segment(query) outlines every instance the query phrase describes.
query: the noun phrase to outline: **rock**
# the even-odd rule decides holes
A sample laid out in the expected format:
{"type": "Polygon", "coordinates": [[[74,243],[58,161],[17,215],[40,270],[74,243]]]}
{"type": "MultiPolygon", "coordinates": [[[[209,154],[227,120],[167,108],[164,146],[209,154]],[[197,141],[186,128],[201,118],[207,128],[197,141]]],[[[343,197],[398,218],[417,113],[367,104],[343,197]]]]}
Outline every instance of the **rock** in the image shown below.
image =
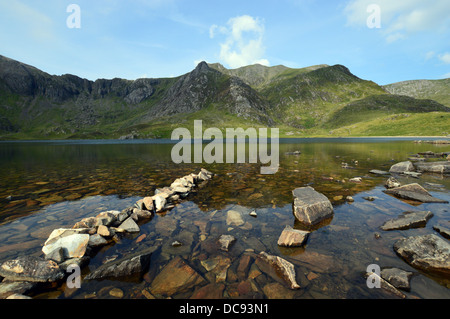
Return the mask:
{"type": "Polygon", "coordinates": [[[237,269],[237,276],[242,280],[246,278],[247,278],[248,272],[253,261],[253,257],[251,255],[247,254],[243,254],[239,261],[239,263],[237,269]]]}
{"type": "Polygon", "coordinates": [[[366,196],[362,198],[368,201],[374,201],[375,199],[375,197],[370,196],[366,196]]]}
{"type": "Polygon", "coordinates": [[[399,187],[401,186],[401,182],[400,184],[394,177],[390,177],[385,183],[384,186],[388,189],[399,187]]]}
{"type": "Polygon", "coordinates": [[[206,284],[207,282],[202,276],[191,267],[180,257],[177,256],[169,262],[154,279],[151,284],[150,291],[155,295],[160,295],[171,296],[175,294],[185,292],[191,290],[194,286],[206,284]]]}
{"type": "Polygon", "coordinates": [[[417,171],[419,172],[434,173],[445,174],[449,174],[450,172],[450,162],[448,161],[441,161],[439,162],[415,162],[414,165],[417,171]]]}
{"type": "Polygon", "coordinates": [[[369,173],[377,175],[389,175],[390,173],[385,171],[374,169],[375,170],[370,170],[369,173]]]}
{"type": "Polygon", "coordinates": [[[20,294],[20,295],[29,293],[31,292],[36,288],[38,284],[36,282],[18,281],[12,281],[8,282],[1,282],[0,285],[0,299],[4,299],[14,294],[20,294]]]}
{"type": "Polygon", "coordinates": [[[357,177],[349,179],[349,182],[352,183],[360,183],[362,182],[362,178],[360,177],[357,177]]]}
{"type": "Polygon", "coordinates": [[[120,212],[116,211],[112,212],[113,211],[106,211],[99,214],[95,217],[97,219],[97,223],[96,226],[109,226],[113,224],[117,219],[118,213],[120,212]]]}
{"type": "Polygon", "coordinates": [[[295,269],[293,264],[280,257],[270,255],[265,252],[262,252],[257,256],[256,263],[259,269],[264,272],[275,280],[287,284],[290,289],[299,289],[300,285],[296,281],[296,276],[295,269]]]}
{"type": "Polygon", "coordinates": [[[389,220],[384,223],[380,228],[386,231],[393,230],[403,230],[413,228],[425,227],[428,220],[433,217],[433,213],[429,211],[408,211],[401,214],[398,218],[389,220]]]}
{"type": "Polygon", "coordinates": [[[347,202],[354,202],[354,198],[351,196],[347,196],[346,199],[347,202]]]}
{"type": "Polygon", "coordinates": [[[59,264],[59,267],[64,271],[66,271],[69,266],[75,265],[81,268],[82,268],[89,264],[90,258],[89,256],[84,256],[80,258],[72,258],[64,261],[63,263],[59,264]]]}
{"type": "Polygon", "coordinates": [[[6,299],[32,299],[31,297],[20,294],[14,293],[16,294],[13,294],[7,297],[6,299]]]}
{"type": "Polygon", "coordinates": [[[4,277],[9,280],[16,281],[45,282],[52,282],[60,280],[64,277],[64,273],[54,261],[50,260],[46,260],[32,256],[23,256],[16,259],[3,262],[0,267],[0,276],[4,277]]]}
{"type": "Polygon", "coordinates": [[[143,203],[144,206],[139,208],[139,209],[144,210],[151,211],[151,213],[154,209],[154,206],[153,197],[146,197],[142,199],[143,203]]]}
{"type": "Polygon", "coordinates": [[[254,211],[252,211],[248,214],[253,217],[257,217],[257,215],[256,211],[252,210],[254,211]]]}
{"type": "Polygon", "coordinates": [[[235,242],[236,240],[236,238],[231,235],[221,235],[219,239],[220,249],[224,251],[228,251],[231,244],[235,242]]]}
{"type": "Polygon", "coordinates": [[[179,247],[183,245],[182,243],[176,240],[177,241],[172,242],[171,245],[173,247],[179,247]]]}
{"type": "Polygon", "coordinates": [[[403,161],[405,162],[402,162],[392,165],[389,171],[391,173],[398,173],[411,172],[415,170],[414,166],[413,166],[412,162],[408,161],[403,161]]]}
{"type": "Polygon", "coordinates": [[[71,258],[82,257],[85,255],[86,251],[89,241],[90,236],[87,234],[75,234],[71,235],[62,237],[58,236],[47,240],[42,249],[43,253],[47,255],[55,250],[55,249],[62,248],[64,253],[64,258],[71,258]]]}
{"type": "Polygon", "coordinates": [[[439,233],[444,237],[448,239],[450,239],[450,228],[442,225],[436,225],[432,227],[435,230],[439,233]]]}
{"type": "Polygon", "coordinates": [[[222,283],[212,283],[200,288],[194,292],[190,299],[222,299],[223,297],[223,292],[225,289],[225,285],[222,283]]]}
{"type": "Polygon", "coordinates": [[[148,268],[150,264],[150,260],[151,256],[160,246],[154,246],[141,251],[137,252],[119,259],[114,260],[100,266],[92,272],[87,276],[86,275],[85,280],[112,278],[121,278],[133,275],[140,275],[144,273],[148,268]]]}
{"type": "Polygon", "coordinates": [[[227,271],[228,269],[231,265],[231,259],[222,255],[218,255],[205,260],[201,260],[201,264],[205,269],[208,273],[213,275],[216,283],[223,282],[225,282],[227,278],[227,271]]]}
{"type": "Polygon", "coordinates": [[[390,189],[382,190],[387,194],[391,194],[397,197],[404,199],[413,200],[425,203],[448,203],[448,201],[442,200],[434,197],[427,191],[423,187],[416,183],[412,183],[414,184],[410,184],[390,189]]]}
{"type": "Polygon", "coordinates": [[[310,186],[306,187],[298,188],[293,191],[294,201],[294,214],[297,219],[301,222],[307,225],[315,225],[326,219],[333,217],[334,213],[331,203],[326,196],[316,191],[311,187],[310,186]]]}
{"type": "Polygon", "coordinates": [[[131,217],[129,217],[118,227],[121,229],[122,229],[127,232],[139,232],[140,230],[140,228],[139,227],[131,217]]]}
{"type": "Polygon", "coordinates": [[[48,260],[52,260],[56,262],[57,264],[61,263],[65,260],[64,253],[64,249],[61,247],[59,247],[57,248],[51,252],[49,254],[45,255],[45,259],[48,260]]]}
{"type": "Polygon", "coordinates": [[[389,293],[394,295],[400,298],[406,298],[406,295],[405,295],[395,287],[387,281],[378,275],[378,274],[371,272],[367,273],[366,272],[365,276],[368,277],[370,276],[372,279],[376,279],[380,284],[380,288],[381,288],[389,293]]]}
{"type": "Polygon", "coordinates": [[[114,297],[117,298],[123,298],[124,294],[124,293],[121,289],[117,288],[114,288],[109,291],[109,295],[114,297]]]}
{"type": "Polygon", "coordinates": [[[107,240],[99,234],[93,234],[95,235],[91,235],[89,239],[88,246],[95,248],[108,244],[108,240],[107,240]]]}
{"type": "Polygon", "coordinates": [[[153,212],[150,210],[144,210],[136,208],[133,209],[133,214],[137,214],[136,215],[138,218],[138,220],[147,219],[149,219],[153,217],[153,212]]]}
{"type": "Polygon", "coordinates": [[[166,205],[167,201],[164,197],[158,194],[153,196],[154,204],[154,205],[156,212],[159,212],[163,210],[165,205],[166,205]]]}
{"type": "Polygon", "coordinates": [[[102,225],[97,228],[97,234],[98,234],[105,237],[109,237],[111,235],[110,231],[107,226],[102,225]]]}
{"type": "Polygon", "coordinates": [[[244,225],[245,222],[243,220],[240,212],[232,210],[227,211],[227,215],[226,222],[228,226],[240,226],[244,225]]]}
{"type": "Polygon", "coordinates": [[[280,246],[291,247],[297,247],[301,246],[305,243],[309,236],[310,232],[306,231],[298,230],[292,228],[291,226],[287,225],[283,231],[282,232],[278,240],[278,245],[280,246]]]}
{"type": "Polygon", "coordinates": [[[267,298],[272,299],[286,299],[290,300],[294,298],[294,296],[295,292],[291,290],[288,289],[276,281],[275,283],[271,283],[267,284],[263,287],[263,291],[267,298]]]}
{"type": "Polygon", "coordinates": [[[398,240],[394,245],[394,251],[412,266],[423,271],[445,276],[448,278],[450,275],[450,243],[447,241],[433,234],[428,234],[430,235],[413,236],[398,240]]]}
{"type": "Polygon", "coordinates": [[[381,277],[387,281],[395,287],[395,288],[404,290],[409,291],[410,289],[410,280],[413,274],[412,272],[408,272],[397,268],[385,268],[380,273],[381,277]]]}

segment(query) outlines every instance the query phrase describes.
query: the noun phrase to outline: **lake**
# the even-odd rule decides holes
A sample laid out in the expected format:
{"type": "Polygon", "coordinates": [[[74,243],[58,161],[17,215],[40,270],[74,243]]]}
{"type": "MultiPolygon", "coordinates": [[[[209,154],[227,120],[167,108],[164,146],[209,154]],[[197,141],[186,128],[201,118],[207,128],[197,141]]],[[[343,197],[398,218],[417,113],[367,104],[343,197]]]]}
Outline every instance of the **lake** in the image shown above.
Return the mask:
{"type": "MultiPolygon", "coordinates": [[[[402,237],[435,233],[433,226],[450,221],[450,204],[403,201],[382,192],[387,177],[368,173],[371,169],[388,170],[392,165],[420,152],[449,152],[450,145],[414,143],[414,138],[366,138],[312,139],[281,139],[279,149],[279,168],[277,174],[261,175],[261,163],[218,164],[174,164],[170,156],[174,143],[169,140],[131,140],[0,142],[0,262],[23,255],[43,256],[41,248],[53,229],[72,226],[81,219],[109,210],[121,210],[134,205],[137,200],[154,194],[156,189],[168,186],[176,179],[205,168],[216,175],[171,210],[156,215],[146,223],[139,224],[140,232],[104,247],[95,254],[82,274],[86,275],[102,264],[143,248],[160,244],[160,249],[153,254],[148,271],[138,278],[126,278],[122,280],[83,281],[80,289],[69,289],[65,285],[47,288],[34,294],[33,298],[118,298],[110,291],[122,291],[121,298],[166,298],[152,294],[152,283],[170,261],[179,256],[203,279],[202,283],[172,293],[171,298],[188,298],[201,295],[202,288],[208,286],[210,295],[222,298],[287,298],[291,299],[354,298],[394,298],[383,290],[368,288],[364,274],[369,265],[376,264],[382,268],[394,267],[413,272],[410,291],[403,294],[411,298],[450,298],[450,278],[437,278],[421,272],[407,264],[393,250],[393,243],[402,237]],[[277,245],[277,240],[286,225],[303,229],[293,214],[293,189],[309,185],[330,199],[335,211],[332,220],[313,229],[305,246],[297,248],[284,248],[277,245]],[[260,270],[251,258],[244,278],[239,269],[245,255],[263,251],[293,263],[301,289],[291,291],[260,270]],[[429,210],[434,214],[425,227],[398,231],[384,231],[379,228],[384,222],[410,210],[429,210]],[[215,245],[220,234],[229,234],[237,238],[228,252],[220,251],[215,245]],[[245,223],[240,226],[228,225],[226,219],[229,210],[239,211],[245,223]],[[361,183],[348,181],[355,177],[361,177],[361,183]],[[346,201],[347,196],[353,197],[353,202],[346,201]],[[289,155],[298,150],[301,155],[289,155]],[[172,245],[176,240],[181,245],[172,245]]],[[[419,177],[395,176],[402,184],[419,183],[437,198],[450,201],[450,178],[441,174],[424,174],[419,177]]]]}

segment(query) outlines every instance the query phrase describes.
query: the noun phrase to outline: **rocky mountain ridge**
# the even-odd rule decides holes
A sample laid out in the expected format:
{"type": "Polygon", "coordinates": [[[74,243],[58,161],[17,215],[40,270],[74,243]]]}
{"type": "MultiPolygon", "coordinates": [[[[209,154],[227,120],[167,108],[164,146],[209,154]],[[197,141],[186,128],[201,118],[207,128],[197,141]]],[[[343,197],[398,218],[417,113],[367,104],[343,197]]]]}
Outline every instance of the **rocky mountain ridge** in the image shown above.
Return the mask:
{"type": "MultiPolygon", "coordinates": [[[[376,95],[391,95],[386,89],[371,81],[360,79],[342,65],[321,65],[298,69],[279,66],[270,67],[255,65],[229,70],[219,64],[199,63],[193,71],[174,78],[146,78],[131,80],[116,78],[91,81],[71,74],[52,75],[31,66],[0,55],[0,134],[5,138],[81,138],[114,137],[131,133],[135,136],[162,137],[166,135],[170,125],[195,118],[209,120],[212,125],[244,126],[253,125],[290,127],[301,130],[326,126],[327,121],[348,104],[376,95]]],[[[426,112],[446,112],[450,109],[435,102],[422,102],[426,112]]],[[[403,112],[397,104],[392,113],[403,112]]],[[[384,110],[390,112],[389,105],[384,110]]]]}

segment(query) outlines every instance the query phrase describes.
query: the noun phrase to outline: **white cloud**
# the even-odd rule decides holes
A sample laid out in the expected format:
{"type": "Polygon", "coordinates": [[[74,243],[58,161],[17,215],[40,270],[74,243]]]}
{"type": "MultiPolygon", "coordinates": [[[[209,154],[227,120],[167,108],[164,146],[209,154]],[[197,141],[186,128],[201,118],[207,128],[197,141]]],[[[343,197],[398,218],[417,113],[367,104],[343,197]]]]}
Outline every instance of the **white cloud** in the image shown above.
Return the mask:
{"type": "Polygon", "coordinates": [[[443,79],[450,78],[450,73],[447,73],[443,75],[440,77],[443,79]]]}
{"type": "Polygon", "coordinates": [[[450,53],[446,52],[446,53],[439,55],[439,59],[446,64],[450,64],[450,53]]]}
{"type": "Polygon", "coordinates": [[[382,26],[381,32],[385,35],[387,41],[393,42],[393,40],[400,40],[402,34],[404,39],[408,34],[423,31],[444,31],[448,29],[450,25],[450,1],[446,0],[430,0],[426,1],[420,0],[398,0],[394,1],[390,0],[351,0],[344,9],[344,12],[347,17],[347,24],[351,26],[366,26],[367,20],[369,13],[366,12],[368,6],[375,3],[380,7],[382,26]]]}
{"type": "Polygon", "coordinates": [[[220,59],[222,60],[232,68],[236,68],[252,64],[260,64],[268,66],[270,64],[268,60],[263,58],[265,52],[265,48],[263,42],[264,31],[265,31],[264,23],[261,19],[252,17],[248,15],[244,15],[229,19],[226,26],[222,26],[212,25],[210,28],[210,37],[215,38],[217,31],[221,34],[225,35],[225,41],[220,44],[220,59]]]}

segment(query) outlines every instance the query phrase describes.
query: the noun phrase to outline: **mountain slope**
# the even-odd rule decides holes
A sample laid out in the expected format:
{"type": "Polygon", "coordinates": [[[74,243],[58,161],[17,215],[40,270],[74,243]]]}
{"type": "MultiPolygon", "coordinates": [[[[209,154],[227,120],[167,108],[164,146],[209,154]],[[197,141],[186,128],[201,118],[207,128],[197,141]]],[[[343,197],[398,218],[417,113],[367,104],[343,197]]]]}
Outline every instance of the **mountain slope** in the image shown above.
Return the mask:
{"type": "Polygon", "coordinates": [[[449,107],[450,107],[450,78],[445,79],[437,80],[415,80],[399,82],[383,86],[387,91],[393,94],[410,96],[410,97],[422,99],[431,99],[449,107]]]}
{"type": "Polygon", "coordinates": [[[326,122],[326,126],[332,128],[336,128],[381,117],[384,117],[388,115],[408,113],[422,113],[439,112],[450,113],[450,108],[447,107],[433,100],[417,99],[400,95],[391,95],[385,94],[383,95],[375,95],[347,104],[346,106],[334,113],[332,117],[326,122]]]}
{"type": "MultiPolygon", "coordinates": [[[[374,121],[376,127],[380,122],[375,121],[397,113],[419,122],[415,114],[435,114],[432,118],[445,126],[449,108],[431,100],[420,100],[390,93],[384,88],[371,81],[360,79],[342,65],[321,65],[298,69],[281,66],[268,67],[260,65],[253,65],[229,70],[218,64],[199,63],[192,72],[173,78],[127,80],[117,78],[92,81],[68,74],[60,76],[51,75],[31,66],[0,56],[0,138],[7,139],[77,138],[117,138],[123,135],[145,137],[170,137],[172,129],[181,126],[191,128],[195,119],[202,119],[205,127],[278,127],[282,137],[293,131],[300,136],[330,132],[341,132],[339,128],[374,121]]],[[[402,123],[406,134],[420,131],[420,127],[402,123]]],[[[445,86],[446,82],[437,82],[445,86]]],[[[418,125],[430,125],[422,122],[418,125]]]]}

